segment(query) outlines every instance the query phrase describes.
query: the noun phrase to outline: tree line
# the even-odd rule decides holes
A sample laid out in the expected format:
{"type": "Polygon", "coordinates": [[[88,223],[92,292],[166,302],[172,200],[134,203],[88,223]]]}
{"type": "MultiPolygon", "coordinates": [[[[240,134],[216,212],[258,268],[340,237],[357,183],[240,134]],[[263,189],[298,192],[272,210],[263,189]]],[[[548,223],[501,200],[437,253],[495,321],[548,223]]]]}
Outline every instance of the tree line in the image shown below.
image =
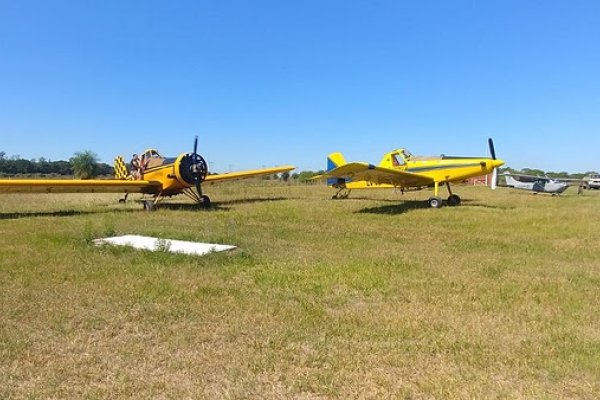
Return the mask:
{"type": "Polygon", "coordinates": [[[594,171],[589,171],[581,173],[569,173],[565,171],[558,172],[550,171],[544,171],[540,169],[524,168],[519,170],[508,167],[502,167],[498,169],[500,173],[504,173],[509,172],[513,174],[522,174],[536,176],[546,176],[550,178],[577,179],[581,179],[588,175],[593,174],[598,174],[594,171]]]}
{"type": "MultiPolygon", "coordinates": [[[[68,161],[61,160],[53,161],[43,158],[27,160],[17,156],[7,157],[5,152],[0,151],[0,176],[6,177],[19,176],[74,176],[84,179],[88,179],[100,176],[113,176],[114,170],[112,166],[98,161],[98,157],[94,152],[87,150],[75,153],[68,161]]],[[[510,172],[538,176],[547,176],[553,178],[562,178],[581,179],[597,172],[591,171],[576,173],[545,171],[539,169],[525,168],[519,170],[508,167],[498,169],[500,173],[510,172]]],[[[287,172],[273,176],[267,176],[262,179],[278,179],[284,181],[292,180],[306,183],[311,182],[311,178],[324,173],[323,169],[318,171],[303,171],[291,173],[287,172]]]]}
{"type": "Polygon", "coordinates": [[[24,159],[17,155],[8,157],[4,151],[0,151],[0,175],[4,177],[23,176],[76,176],[84,179],[99,176],[109,176],[113,175],[113,167],[105,163],[99,162],[96,154],[90,151],[85,151],[76,153],[67,161],[62,160],[54,161],[49,160],[42,157],[30,160],[24,159]]]}

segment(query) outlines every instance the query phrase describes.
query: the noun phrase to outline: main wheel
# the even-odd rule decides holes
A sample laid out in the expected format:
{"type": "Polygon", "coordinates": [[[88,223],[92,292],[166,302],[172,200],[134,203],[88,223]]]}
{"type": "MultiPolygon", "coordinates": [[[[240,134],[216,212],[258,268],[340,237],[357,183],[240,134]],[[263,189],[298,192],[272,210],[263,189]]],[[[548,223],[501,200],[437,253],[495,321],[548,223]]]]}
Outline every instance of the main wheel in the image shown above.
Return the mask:
{"type": "Polygon", "coordinates": [[[429,206],[433,208],[441,208],[442,206],[442,199],[439,197],[430,197],[428,201],[429,206]]]}
{"type": "Polygon", "coordinates": [[[149,211],[154,211],[155,207],[154,201],[152,200],[143,200],[142,205],[143,203],[144,210],[149,211]]]}
{"type": "Polygon", "coordinates": [[[449,196],[447,200],[447,204],[450,206],[456,206],[460,204],[461,202],[461,200],[459,196],[455,194],[453,194],[449,196]]]}
{"type": "Polygon", "coordinates": [[[202,195],[201,197],[202,205],[204,208],[210,208],[211,206],[211,202],[210,198],[206,195],[202,195]]]}

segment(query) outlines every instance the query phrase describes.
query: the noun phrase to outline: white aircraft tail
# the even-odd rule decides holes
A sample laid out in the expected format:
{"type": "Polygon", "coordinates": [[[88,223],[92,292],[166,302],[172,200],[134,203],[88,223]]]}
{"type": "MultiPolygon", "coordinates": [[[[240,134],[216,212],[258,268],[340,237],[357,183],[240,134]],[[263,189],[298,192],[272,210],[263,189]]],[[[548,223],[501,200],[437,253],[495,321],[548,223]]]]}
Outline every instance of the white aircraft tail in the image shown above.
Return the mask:
{"type": "Polygon", "coordinates": [[[510,173],[505,173],[504,176],[506,181],[506,185],[509,186],[513,187],[517,186],[518,182],[517,180],[510,175],[510,173]]]}

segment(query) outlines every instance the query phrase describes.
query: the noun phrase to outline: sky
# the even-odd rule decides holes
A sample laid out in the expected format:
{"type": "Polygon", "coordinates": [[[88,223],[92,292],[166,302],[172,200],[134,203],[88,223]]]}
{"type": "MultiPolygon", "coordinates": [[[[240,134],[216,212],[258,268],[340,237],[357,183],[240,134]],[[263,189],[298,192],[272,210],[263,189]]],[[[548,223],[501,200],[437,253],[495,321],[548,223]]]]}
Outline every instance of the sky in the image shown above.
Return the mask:
{"type": "Polygon", "coordinates": [[[149,147],[171,156],[191,151],[196,134],[199,138],[199,150],[215,173],[292,163],[300,170],[323,170],[327,153],[342,151],[347,160],[377,163],[384,153],[403,146],[418,155],[488,155],[487,138],[494,138],[497,155],[511,167],[576,173],[600,169],[600,1],[512,1],[294,0],[146,1],[76,0],[0,0],[0,151],[25,158],[68,159],[77,151],[92,150],[107,164],[119,153],[127,158],[149,147]]]}

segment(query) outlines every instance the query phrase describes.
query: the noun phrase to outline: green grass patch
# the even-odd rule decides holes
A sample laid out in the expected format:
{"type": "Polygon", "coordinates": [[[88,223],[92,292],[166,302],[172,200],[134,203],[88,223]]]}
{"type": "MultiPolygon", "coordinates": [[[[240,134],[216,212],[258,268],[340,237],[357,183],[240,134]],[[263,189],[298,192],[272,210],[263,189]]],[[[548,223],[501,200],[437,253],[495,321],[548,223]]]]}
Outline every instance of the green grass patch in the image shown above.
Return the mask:
{"type": "Polygon", "coordinates": [[[319,185],[286,185],[258,180],[205,187],[216,206],[211,210],[194,210],[183,200],[148,214],[135,204],[119,205],[117,195],[4,195],[0,209],[0,398],[492,398],[595,398],[600,391],[600,264],[597,251],[600,192],[570,193],[554,197],[501,189],[494,192],[480,187],[456,186],[464,201],[460,207],[424,208],[429,191],[398,194],[388,190],[356,191],[345,201],[328,200],[332,192],[319,185]],[[93,245],[93,239],[120,234],[133,234],[237,245],[238,250],[199,257],[93,245]]]}

